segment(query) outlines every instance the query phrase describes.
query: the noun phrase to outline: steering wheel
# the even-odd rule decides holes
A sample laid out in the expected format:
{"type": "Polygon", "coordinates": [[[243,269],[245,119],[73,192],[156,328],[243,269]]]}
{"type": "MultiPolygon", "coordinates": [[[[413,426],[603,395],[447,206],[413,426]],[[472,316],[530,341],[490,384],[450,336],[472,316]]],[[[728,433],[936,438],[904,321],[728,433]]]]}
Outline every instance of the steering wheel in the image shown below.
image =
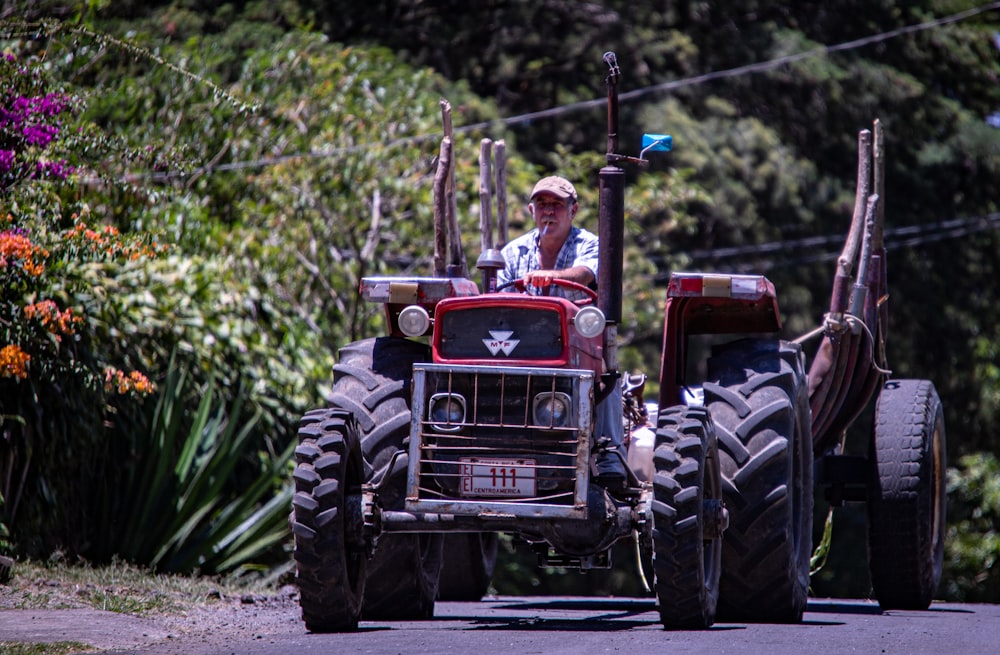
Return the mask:
{"type": "MultiPolygon", "coordinates": [[[[545,287],[552,286],[557,286],[587,294],[587,298],[578,299],[572,302],[579,305],[587,305],[596,302],[598,298],[597,292],[589,287],[567,279],[561,278],[555,278],[545,287]]],[[[498,292],[513,286],[519,292],[525,293],[527,286],[521,277],[497,287],[496,291],[498,292]]]]}

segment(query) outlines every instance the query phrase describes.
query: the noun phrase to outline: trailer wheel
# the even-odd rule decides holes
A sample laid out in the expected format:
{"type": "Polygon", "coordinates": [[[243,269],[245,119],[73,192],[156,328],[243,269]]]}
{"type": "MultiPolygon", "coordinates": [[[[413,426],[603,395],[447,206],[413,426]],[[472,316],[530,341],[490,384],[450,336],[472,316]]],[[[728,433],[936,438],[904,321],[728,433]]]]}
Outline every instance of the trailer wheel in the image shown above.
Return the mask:
{"type": "Polygon", "coordinates": [[[496,533],[462,533],[444,535],[444,564],[441,570],[438,599],[444,601],[479,601],[487,593],[493,576],[498,552],[499,538],[496,533]]]}
{"type": "Polygon", "coordinates": [[[941,577],[944,548],[946,502],[945,471],[946,467],[945,430],[942,406],[934,385],[927,380],[890,380],[884,384],[877,401],[873,434],[869,457],[870,474],[868,504],[869,567],[875,596],[883,609],[923,610],[930,606],[941,577]]]}
{"type": "Polygon", "coordinates": [[[730,525],[724,536],[723,568],[720,586],[719,617],[739,621],[800,622],[807,602],[810,570],[813,502],[811,421],[806,374],[801,349],[797,344],[776,340],[745,339],[720,348],[708,362],[710,382],[704,383],[705,400],[714,421],[718,436],[723,482],[723,496],[730,514],[730,525]]]}
{"type": "Polygon", "coordinates": [[[654,580],[661,622],[667,629],[702,629],[713,625],[718,601],[722,551],[721,531],[725,528],[726,514],[721,499],[721,483],[716,437],[707,411],[701,408],[689,408],[681,406],[660,412],[654,455],[655,473],[653,483],[652,528],[654,580]]]}
{"type": "Polygon", "coordinates": [[[364,470],[357,435],[349,428],[349,416],[344,412],[330,409],[310,411],[301,420],[294,473],[295,491],[290,523],[294,541],[294,557],[303,619],[308,629],[314,632],[352,631],[357,629],[366,584],[367,549],[363,534],[360,493],[364,470]]]}
{"type": "MultiPolygon", "coordinates": [[[[339,363],[334,367],[334,384],[330,398],[332,405],[348,410],[359,425],[362,452],[368,475],[367,480],[378,489],[378,503],[385,510],[402,510],[405,496],[410,420],[410,388],[413,364],[430,358],[429,348],[421,343],[397,337],[380,337],[352,343],[339,350],[339,363]]],[[[373,557],[369,564],[363,615],[365,619],[422,619],[432,617],[442,560],[442,534],[391,534],[380,537],[373,557]]]]}

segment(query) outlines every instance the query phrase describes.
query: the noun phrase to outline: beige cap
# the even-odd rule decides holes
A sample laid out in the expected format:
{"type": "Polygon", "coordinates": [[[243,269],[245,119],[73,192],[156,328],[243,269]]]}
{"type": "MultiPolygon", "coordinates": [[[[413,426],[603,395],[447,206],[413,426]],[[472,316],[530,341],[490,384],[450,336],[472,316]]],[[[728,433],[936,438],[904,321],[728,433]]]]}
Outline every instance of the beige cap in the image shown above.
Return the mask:
{"type": "Polygon", "coordinates": [[[537,182],[533,189],[530,197],[533,198],[540,193],[547,192],[563,199],[570,199],[576,203],[577,197],[575,187],[566,179],[559,176],[550,176],[542,179],[537,182]]]}

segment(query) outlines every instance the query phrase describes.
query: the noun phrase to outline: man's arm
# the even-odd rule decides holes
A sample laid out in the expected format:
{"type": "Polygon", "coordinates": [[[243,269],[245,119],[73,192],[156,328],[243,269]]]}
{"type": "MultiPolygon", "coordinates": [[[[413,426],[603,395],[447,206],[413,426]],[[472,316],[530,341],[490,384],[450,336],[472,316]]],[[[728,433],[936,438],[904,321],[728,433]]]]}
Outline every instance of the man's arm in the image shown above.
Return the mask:
{"type": "Polygon", "coordinates": [[[589,267],[582,265],[578,265],[562,270],[537,270],[526,273],[523,278],[526,283],[538,287],[550,286],[552,280],[557,278],[564,279],[586,286],[595,281],[595,277],[593,272],[589,267]]]}

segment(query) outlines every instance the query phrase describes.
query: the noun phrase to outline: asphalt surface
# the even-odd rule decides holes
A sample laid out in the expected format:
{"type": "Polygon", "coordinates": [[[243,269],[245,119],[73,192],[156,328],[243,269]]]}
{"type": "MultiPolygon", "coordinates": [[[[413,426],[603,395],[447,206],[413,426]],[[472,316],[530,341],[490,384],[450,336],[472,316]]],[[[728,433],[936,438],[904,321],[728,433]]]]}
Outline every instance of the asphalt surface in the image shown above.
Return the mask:
{"type": "Polygon", "coordinates": [[[881,611],[873,601],[812,599],[801,623],[788,625],[768,624],[718,623],[704,631],[664,631],[659,623],[653,600],[646,598],[606,598],[498,597],[475,603],[438,603],[433,620],[408,622],[361,622],[358,632],[346,634],[311,634],[306,631],[293,605],[253,610],[253,614],[206,620],[200,629],[198,617],[189,617],[186,625],[165,625],[154,620],[89,610],[0,611],[0,641],[79,641],[118,655],[221,655],[418,654],[469,653],[480,655],[566,655],[662,653],[678,654],[713,653],[760,655],[841,655],[848,653],[915,655],[985,655],[1000,652],[1000,605],[935,603],[926,611],[881,611]],[[88,629],[80,630],[81,618],[88,629]]]}

